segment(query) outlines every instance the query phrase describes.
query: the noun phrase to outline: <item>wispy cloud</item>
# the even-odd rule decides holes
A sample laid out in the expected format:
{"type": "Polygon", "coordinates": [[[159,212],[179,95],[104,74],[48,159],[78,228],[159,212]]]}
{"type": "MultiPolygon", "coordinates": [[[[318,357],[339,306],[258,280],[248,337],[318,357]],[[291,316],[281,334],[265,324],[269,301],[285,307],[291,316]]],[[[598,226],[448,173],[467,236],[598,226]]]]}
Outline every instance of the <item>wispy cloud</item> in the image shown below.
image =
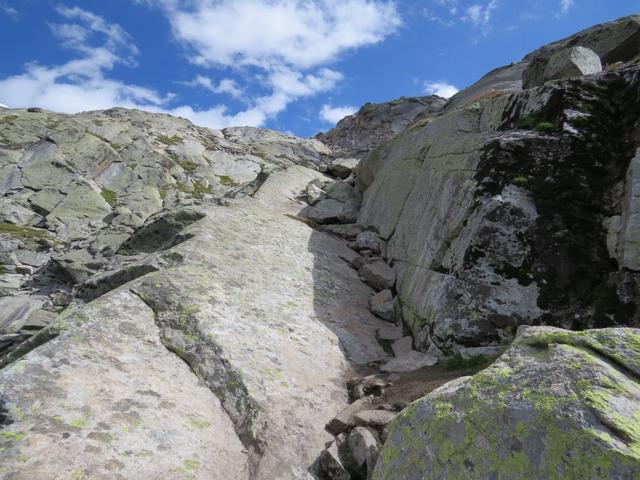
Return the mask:
{"type": "Polygon", "coordinates": [[[463,20],[467,21],[477,27],[486,27],[490,25],[493,11],[498,7],[498,0],[492,0],[485,5],[479,4],[470,5],[466,10],[463,20]]]}
{"type": "Polygon", "coordinates": [[[445,98],[449,98],[456,94],[459,90],[455,86],[443,81],[436,82],[432,81],[424,83],[424,93],[431,95],[437,95],[445,98]]]}
{"type": "Polygon", "coordinates": [[[349,115],[351,115],[357,112],[357,107],[351,106],[341,106],[337,107],[326,104],[321,107],[320,113],[320,119],[328,123],[335,124],[343,118],[349,115]]]}
{"type": "Polygon", "coordinates": [[[19,17],[19,13],[17,9],[13,7],[10,3],[4,0],[0,0],[0,13],[5,15],[13,19],[17,19],[19,17]]]}
{"type": "Polygon", "coordinates": [[[216,84],[208,77],[202,75],[198,75],[192,80],[184,83],[185,85],[193,87],[199,87],[216,94],[227,94],[234,98],[243,98],[243,92],[235,80],[229,78],[225,78],[221,80],[216,84]]]}
{"type": "Polygon", "coordinates": [[[574,4],[574,0],[561,0],[560,3],[560,8],[562,13],[565,13],[569,11],[574,4]]]}

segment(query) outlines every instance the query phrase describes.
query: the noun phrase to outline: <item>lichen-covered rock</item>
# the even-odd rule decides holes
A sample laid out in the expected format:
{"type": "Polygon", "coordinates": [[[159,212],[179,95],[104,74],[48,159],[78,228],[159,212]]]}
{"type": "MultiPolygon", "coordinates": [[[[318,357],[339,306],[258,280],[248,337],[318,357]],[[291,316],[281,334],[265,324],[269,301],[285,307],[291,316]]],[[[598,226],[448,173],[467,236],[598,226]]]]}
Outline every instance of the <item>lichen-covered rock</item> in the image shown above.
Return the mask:
{"type": "Polygon", "coordinates": [[[376,480],[460,479],[464,478],[526,480],[632,479],[640,476],[640,434],[637,427],[640,414],[640,338],[638,329],[621,328],[572,332],[546,327],[523,327],[511,348],[493,365],[472,377],[464,377],[449,383],[407,407],[392,425],[374,474],[376,480]]]}

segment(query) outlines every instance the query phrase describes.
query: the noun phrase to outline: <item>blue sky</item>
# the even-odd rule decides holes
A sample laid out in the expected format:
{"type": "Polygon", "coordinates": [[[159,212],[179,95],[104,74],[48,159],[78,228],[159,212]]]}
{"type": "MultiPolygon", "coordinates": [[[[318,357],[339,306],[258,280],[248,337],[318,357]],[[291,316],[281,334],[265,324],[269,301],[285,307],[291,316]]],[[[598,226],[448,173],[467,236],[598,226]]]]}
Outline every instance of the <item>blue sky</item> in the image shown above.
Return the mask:
{"type": "Polygon", "coordinates": [[[438,93],[446,96],[470,84],[492,69],[520,59],[531,50],[592,25],[640,11],[640,0],[135,0],[0,0],[0,43],[5,46],[0,55],[0,103],[15,107],[39,106],[57,111],[72,112],[121,106],[168,112],[187,117],[198,124],[218,128],[231,125],[266,126],[306,137],[331,128],[337,119],[367,102],[380,102],[399,97],[438,93]]]}

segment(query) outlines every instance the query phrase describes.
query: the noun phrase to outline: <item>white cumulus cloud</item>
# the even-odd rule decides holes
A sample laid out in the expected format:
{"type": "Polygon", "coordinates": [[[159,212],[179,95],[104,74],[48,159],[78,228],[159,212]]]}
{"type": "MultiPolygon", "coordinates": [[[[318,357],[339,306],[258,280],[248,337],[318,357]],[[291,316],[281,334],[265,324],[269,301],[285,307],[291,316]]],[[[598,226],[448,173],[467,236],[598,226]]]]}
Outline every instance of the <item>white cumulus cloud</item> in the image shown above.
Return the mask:
{"type": "Polygon", "coordinates": [[[429,82],[425,82],[424,87],[424,92],[429,95],[437,95],[444,98],[449,98],[458,93],[459,89],[452,85],[446,82],[437,82],[431,81],[429,82]]]}
{"type": "Polygon", "coordinates": [[[0,80],[0,101],[10,99],[14,106],[37,106],[63,112],[73,112],[118,106],[167,112],[186,117],[197,123],[215,128],[233,125],[261,126],[286,108],[293,101],[333,89],[342,78],[342,74],[327,67],[347,51],[380,42],[402,24],[393,2],[385,0],[136,0],[137,3],[160,7],[169,19],[174,37],[184,46],[188,60],[203,71],[187,84],[244,100],[248,105],[244,111],[232,112],[222,103],[198,110],[189,105],[176,106],[176,96],[170,93],[163,94],[144,86],[132,85],[112,78],[112,71],[119,63],[133,67],[139,52],[131,38],[120,26],[82,8],[59,6],[56,11],[66,20],[49,26],[63,46],[77,52],[77,58],[60,65],[46,66],[34,63],[26,64],[24,72],[0,80]],[[243,91],[231,77],[213,82],[220,70],[231,70],[246,77],[247,88],[243,91]],[[263,92],[250,97],[249,90],[263,92]]]}
{"type": "MultiPolygon", "coordinates": [[[[161,4],[172,26],[173,35],[185,46],[190,62],[203,68],[254,69],[260,73],[249,78],[254,87],[269,88],[271,93],[254,99],[252,107],[241,113],[242,117],[263,122],[286,109],[287,105],[299,98],[312,96],[333,89],[342,78],[341,74],[326,67],[347,51],[379,42],[398,28],[402,22],[394,4],[390,1],[372,0],[195,0],[188,2],[161,0],[161,4]]],[[[141,0],[149,4],[158,4],[149,0],[141,0]]]]}
{"type": "Polygon", "coordinates": [[[336,124],[337,123],[346,116],[351,115],[357,112],[357,107],[351,106],[333,106],[326,104],[321,107],[320,113],[320,119],[328,123],[336,124]]]}

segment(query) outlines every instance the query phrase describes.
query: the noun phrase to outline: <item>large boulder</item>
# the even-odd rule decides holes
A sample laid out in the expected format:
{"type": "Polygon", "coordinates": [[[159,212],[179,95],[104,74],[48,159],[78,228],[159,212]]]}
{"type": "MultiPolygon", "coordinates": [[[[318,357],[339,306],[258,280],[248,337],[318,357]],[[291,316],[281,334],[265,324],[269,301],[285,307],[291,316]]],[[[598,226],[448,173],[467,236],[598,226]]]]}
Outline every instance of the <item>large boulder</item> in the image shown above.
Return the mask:
{"type": "Polygon", "coordinates": [[[572,332],[546,327],[522,328],[511,348],[493,365],[472,377],[464,377],[449,383],[409,406],[392,425],[374,474],[376,480],[414,480],[433,478],[445,480],[503,478],[512,480],[583,479],[631,479],[640,477],[640,434],[637,427],[640,414],[640,331],[622,328],[572,332]]]}
{"type": "Polygon", "coordinates": [[[560,51],[569,51],[573,47],[582,47],[592,50],[600,59],[603,67],[616,62],[628,62],[640,56],[640,15],[633,15],[611,22],[594,26],[567,38],[543,47],[526,56],[523,61],[528,65],[523,74],[523,88],[527,89],[541,84],[539,80],[544,78],[544,72],[553,57],[560,51]]]}
{"type": "Polygon", "coordinates": [[[557,52],[551,56],[544,70],[542,77],[533,81],[532,86],[541,85],[548,81],[556,80],[560,80],[598,73],[602,71],[602,65],[599,57],[593,50],[583,47],[571,47],[557,52]]]}

